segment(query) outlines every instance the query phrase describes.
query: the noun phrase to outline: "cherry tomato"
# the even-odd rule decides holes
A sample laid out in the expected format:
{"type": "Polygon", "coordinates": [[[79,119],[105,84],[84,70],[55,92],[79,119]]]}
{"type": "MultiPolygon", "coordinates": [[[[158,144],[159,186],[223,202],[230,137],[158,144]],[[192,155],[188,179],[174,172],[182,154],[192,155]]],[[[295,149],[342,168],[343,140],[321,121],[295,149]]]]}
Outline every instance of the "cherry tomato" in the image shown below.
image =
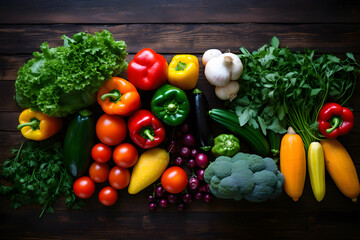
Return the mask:
{"type": "Polygon", "coordinates": [[[116,164],[120,167],[125,168],[129,168],[133,166],[134,166],[138,159],[138,154],[137,150],[132,144],[126,143],[122,143],[115,148],[113,152],[113,159],[116,164]]]}
{"type": "Polygon", "coordinates": [[[87,176],[84,176],[79,178],[74,182],[73,187],[74,194],[78,197],[83,199],[91,197],[94,194],[95,190],[95,184],[91,179],[91,178],[87,176]]]}
{"type": "Polygon", "coordinates": [[[110,146],[114,146],[119,144],[124,141],[127,135],[127,126],[125,120],[121,117],[116,115],[112,115],[104,114],[98,119],[96,126],[96,132],[97,136],[101,142],[105,144],[110,146]]]}
{"type": "Polygon", "coordinates": [[[130,180],[130,173],[129,169],[125,168],[121,168],[117,166],[115,166],[110,170],[109,177],[109,181],[111,186],[116,189],[122,189],[126,187],[129,184],[130,180]]]}
{"type": "Polygon", "coordinates": [[[118,199],[118,192],[113,188],[109,186],[105,187],[99,192],[99,200],[102,204],[106,206],[110,206],[116,203],[118,199]]]}
{"type": "Polygon", "coordinates": [[[97,143],[97,144],[93,146],[91,153],[92,157],[96,162],[101,163],[105,163],[110,160],[112,153],[112,151],[110,147],[109,146],[102,143],[97,143]]]}
{"type": "Polygon", "coordinates": [[[107,164],[103,163],[101,163],[93,162],[90,167],[89,170],[89,175],[92,180],[97,183],[102,183],[106,181],[108,177],[109,171],[109,167],[107,164]]]}
{"type": "Polygon", "coordinates": [[[177,166],[174,166],[169,168],[162,174],[161,181],[162,186],[166,191],[170,193],[175,194],[182,192],[186,187],[188,182],[188,178],[186,173],[182,168],[177,166]]]}

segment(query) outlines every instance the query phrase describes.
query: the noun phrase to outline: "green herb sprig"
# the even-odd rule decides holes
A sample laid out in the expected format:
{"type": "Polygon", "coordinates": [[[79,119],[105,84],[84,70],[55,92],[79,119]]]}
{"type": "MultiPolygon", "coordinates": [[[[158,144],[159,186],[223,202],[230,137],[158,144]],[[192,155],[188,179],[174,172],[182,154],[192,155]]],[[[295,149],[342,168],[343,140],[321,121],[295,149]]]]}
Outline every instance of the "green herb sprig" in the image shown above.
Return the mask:
{"type": "Polygon", "coordinates": [[[33,141],[29,141],[21,144],[20,149],[12,149],[13,158],[9,158],[3,163],[1,175],[12,181],[13,185],[0,185],[0,194],[10,196],[11,203],[11,207],[17,209],[24,205],[33,204],[38,204],[42,205],[42,210],[39,218],[41,218],[45,212],[54,212],[52,205],[60,196],[66,196],[66,204],[69,208],[76,209],[80,209],[84,206],[84,202],[78,199],[74,194],[72,188],[74,179],[68,174],[63,164],[62,144],[58,141],[54,138],[39,142],[33,141]]]}

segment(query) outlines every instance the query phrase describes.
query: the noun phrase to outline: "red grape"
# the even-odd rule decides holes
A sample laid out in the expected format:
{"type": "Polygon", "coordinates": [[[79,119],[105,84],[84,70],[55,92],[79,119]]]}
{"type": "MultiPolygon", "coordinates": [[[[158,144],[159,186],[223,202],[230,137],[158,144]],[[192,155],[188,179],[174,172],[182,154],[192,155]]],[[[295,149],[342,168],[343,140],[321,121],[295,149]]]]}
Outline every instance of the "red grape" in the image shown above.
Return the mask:
{"type": "Polygon", "coordinates": [[[201,168],[206,168],[208,166],[209,162],[207,155],[203,153],[199,153],[196,157],[195,159],[196,163],[197,166],[201,168]]]}
{"type": "Polygon", "coordinates": [[[194,177],[190,178],[189,182],[189,186],[191,190],[196,191],[199,187],[200,183],[198,178],[194,177]]]}

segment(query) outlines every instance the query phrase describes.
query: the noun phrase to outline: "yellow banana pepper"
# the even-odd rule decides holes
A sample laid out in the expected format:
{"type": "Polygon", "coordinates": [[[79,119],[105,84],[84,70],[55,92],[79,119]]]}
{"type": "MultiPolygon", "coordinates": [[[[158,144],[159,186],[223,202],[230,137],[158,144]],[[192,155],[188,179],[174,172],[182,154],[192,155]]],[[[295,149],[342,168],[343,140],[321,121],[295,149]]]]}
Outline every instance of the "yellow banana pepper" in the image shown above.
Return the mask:
{"type": "Polygon", "coordinates": [[[62,118],[51,117],[40,112],[34,111],[29,108],[24,110],[19,117],[19,124],[17,128],[19,129],[24,137],[28,139],[39,141],[46,139],[52,136],[60,130],[62,126],[62,118]]]}
{"type": "Polygon", "coordinates": [[[188,90],[193,89],[196,85],[198,80],[199,70],[199,62],[196,56],[187,54],[181,55],[175,55],[169,65],[168,72],[168,79],[169,83],[184,90],[188,90]]]}

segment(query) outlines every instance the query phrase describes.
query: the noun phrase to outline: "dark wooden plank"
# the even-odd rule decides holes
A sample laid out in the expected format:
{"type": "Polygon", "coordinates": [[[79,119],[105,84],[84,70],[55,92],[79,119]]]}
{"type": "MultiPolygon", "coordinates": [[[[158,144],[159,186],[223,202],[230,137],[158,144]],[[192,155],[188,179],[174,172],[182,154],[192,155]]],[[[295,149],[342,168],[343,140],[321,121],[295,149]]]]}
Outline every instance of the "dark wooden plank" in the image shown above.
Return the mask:
{"type": "Polygon", "coordinates": [[[0,11],[0,23],[13,24],[29,23],[33,24],[54,23],[103,23],[107,24],[114,23],[156,23],[160,22],[167,23],[204,23],[215,22],[219,23],[248,22],[268,22],[295,23],[304,22],[308,23],[321,22],[360,22],[359,14],[360,6],[357,1],[328,1],[324,0],[316,1],[287,1],[283,0],[269,1],[264,0],[256,1],[247,0],[235,1],[230,0],[218,1],[213,0],[209,1],[205,0],[195,1],[186,0],[174,2],[170,1],[165,2],[160,0],[150,1],[133,0],[119,1],[114,0],[98,2],[94,0],[88,1],[84,0],[64,1],[66,0],[54,1],[45,1],[37,0],[33,1],[19,0],[21,1],[1,0],[0,11]],[[21,9],[26,9],[26,11],[21,11],[21,9]]]}
{"type": "Polygon", "coordinates": [[[322,52],[333,53],[343,53],[347,52],[360,53],[360,29],[359,24],[257,24],[249,23],[239,24],[153,24],[143,25],[139,24],[121,25],[17,25],[0,25],[0,54],[10,54],[19,53],[24,54],[38,51],[42,42],[47,41],[52,47],[64,44],[60,37],[64,34],[71,36],[77,32],[84,31],[92,33],[104,29],[108,30],[114,34],[114,38],[118,40],[124,40],[127,44],[129,53],[135,53],[146,47],[152,48],[159,53],[194,53],[201,54],[206,50],[210,48],[217,48],[223,51],[230,50],[234,52],[238,52],[239,47],[244,46],[250,50],[256,50],[261,46],[269,42],[274,35],[279,38],[282,46],[287,46],[293,50],[302,50],[306,48],[318,49],[320,53],[322,52]]]}
{"type": "Polygon", "coordinates": [[[279,212],[275,211],[267,212],[238,212],[220,213],[205,212],[201,213],[187,212],[182,213],[160,212],[132,212],[126,209],[119,214],[111,208],[103,208],[98,211],[76,212],[63,212],[45,216],[43,220],[36,220],[37,215],[31,211],[21,211],[15,215],[2,211],[2,236],[5,240],[18,238],[25,239],[114,239],[155,239],[182,239],[257,239],[261,238],[280,239],[302,239],[359,239],[355,230],[360,222],[357,216],[358,212],[323,212],[312,209],[297,208],[289,212],[279,212]],[[19,230],[18,226],[23,226],[19,230]]]}

